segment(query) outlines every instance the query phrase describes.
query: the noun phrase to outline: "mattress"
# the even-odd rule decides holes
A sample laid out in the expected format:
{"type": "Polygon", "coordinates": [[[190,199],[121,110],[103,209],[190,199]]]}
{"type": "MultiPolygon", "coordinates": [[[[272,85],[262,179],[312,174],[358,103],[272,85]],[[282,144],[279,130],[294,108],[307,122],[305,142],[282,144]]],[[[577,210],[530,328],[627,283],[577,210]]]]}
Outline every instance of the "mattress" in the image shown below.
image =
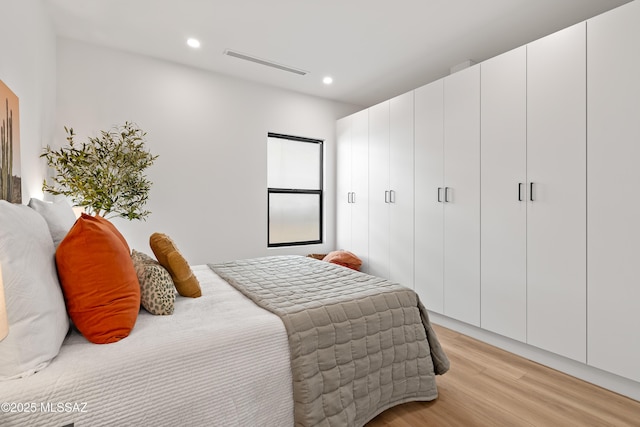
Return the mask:
{"type": "Polygon", "coordinates": [[[292,382],[287,334],[281,320],[275,315],[260,308],[220,278],[206,266],[196,266],[192,269],[200,281],[203,295],[197,299],[177,297],[174,314],[170,316],[153,316],[142,309],[131,335],[116,343],[101,345],[91,344],[74,330],[68,334],[58,356],[45,369],[30,377],[0,382],[0,426],[62,426],[73,423],[77,426],[127,425],[256,426],[293,426],[292,382]]]}

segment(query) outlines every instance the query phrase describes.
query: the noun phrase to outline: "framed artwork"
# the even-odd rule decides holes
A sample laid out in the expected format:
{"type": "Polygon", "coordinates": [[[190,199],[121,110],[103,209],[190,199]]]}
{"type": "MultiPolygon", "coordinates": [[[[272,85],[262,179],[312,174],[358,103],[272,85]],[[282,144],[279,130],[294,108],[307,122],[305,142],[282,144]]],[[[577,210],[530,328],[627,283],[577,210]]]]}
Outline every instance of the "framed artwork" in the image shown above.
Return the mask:
{"type": "Polygon", "coordinates": [[[22,203],[20,163],[20,137],[19,114],[19,101],[17,96],[0,80],[0,189],[0,198],[13,203],[22,203]]]}

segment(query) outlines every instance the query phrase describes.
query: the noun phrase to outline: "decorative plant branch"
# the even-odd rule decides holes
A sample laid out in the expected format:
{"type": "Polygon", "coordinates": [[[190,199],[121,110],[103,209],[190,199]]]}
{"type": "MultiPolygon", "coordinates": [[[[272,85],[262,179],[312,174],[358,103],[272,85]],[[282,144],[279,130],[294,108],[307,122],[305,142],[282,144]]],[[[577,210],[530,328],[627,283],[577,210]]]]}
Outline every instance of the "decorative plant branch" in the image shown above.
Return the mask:
{"type": "Polygon", "coordinates": [[[72,128],[64,128],[67,135],[68,146],[55,150],[48,146],[41,155],[56,172],[50,183],[45,179],[42,190],[55,195],[69,196],[75,205],[84,207],[88,213],[103,216],[118,216],[130,219],[144,219],[151,213],[143,208],[147,201],[151,183],[143,172],[158,158],[144,148],[146,133],[129,121],[121,126],[116,126],[108,131],[101,131],[99,137],[89,137],[88,142],[77,145],[74,140],[75,134],[72,128]]]}

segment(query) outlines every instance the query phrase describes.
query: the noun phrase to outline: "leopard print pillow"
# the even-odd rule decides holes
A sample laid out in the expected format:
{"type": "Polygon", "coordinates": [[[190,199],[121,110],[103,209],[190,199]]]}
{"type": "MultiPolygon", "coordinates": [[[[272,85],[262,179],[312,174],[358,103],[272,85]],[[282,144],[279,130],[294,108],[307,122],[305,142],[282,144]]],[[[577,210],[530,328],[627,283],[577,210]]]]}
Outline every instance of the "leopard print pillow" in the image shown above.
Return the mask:
{"type": "Polygon", "coordinates": [[[170,315],[174,312],[175,296],[175,289],[173,281],[168,271],[157,262],[146,254],[133,250],[131,255],[139,282],[141,289],[141,305],[150,313],[156,315],[170,315]]]}

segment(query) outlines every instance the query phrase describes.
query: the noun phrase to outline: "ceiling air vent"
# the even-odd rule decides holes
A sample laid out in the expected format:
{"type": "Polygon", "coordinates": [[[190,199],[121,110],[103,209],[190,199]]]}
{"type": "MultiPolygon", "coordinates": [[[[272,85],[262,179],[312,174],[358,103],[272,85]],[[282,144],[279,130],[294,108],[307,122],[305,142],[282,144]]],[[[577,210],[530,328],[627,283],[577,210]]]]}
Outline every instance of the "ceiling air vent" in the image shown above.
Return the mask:
{"type": "Polygon", "coordinates": [[[308,71],[303,70],[288,66],[276,63],[272,61],[267,60],[258,58],[257,57],[242,53],[229,49],[225,49],[223,53],[229,56],[249,61],[263,65],[275,68],[300,75],[304,75],[308,74],[308,71]]]}

